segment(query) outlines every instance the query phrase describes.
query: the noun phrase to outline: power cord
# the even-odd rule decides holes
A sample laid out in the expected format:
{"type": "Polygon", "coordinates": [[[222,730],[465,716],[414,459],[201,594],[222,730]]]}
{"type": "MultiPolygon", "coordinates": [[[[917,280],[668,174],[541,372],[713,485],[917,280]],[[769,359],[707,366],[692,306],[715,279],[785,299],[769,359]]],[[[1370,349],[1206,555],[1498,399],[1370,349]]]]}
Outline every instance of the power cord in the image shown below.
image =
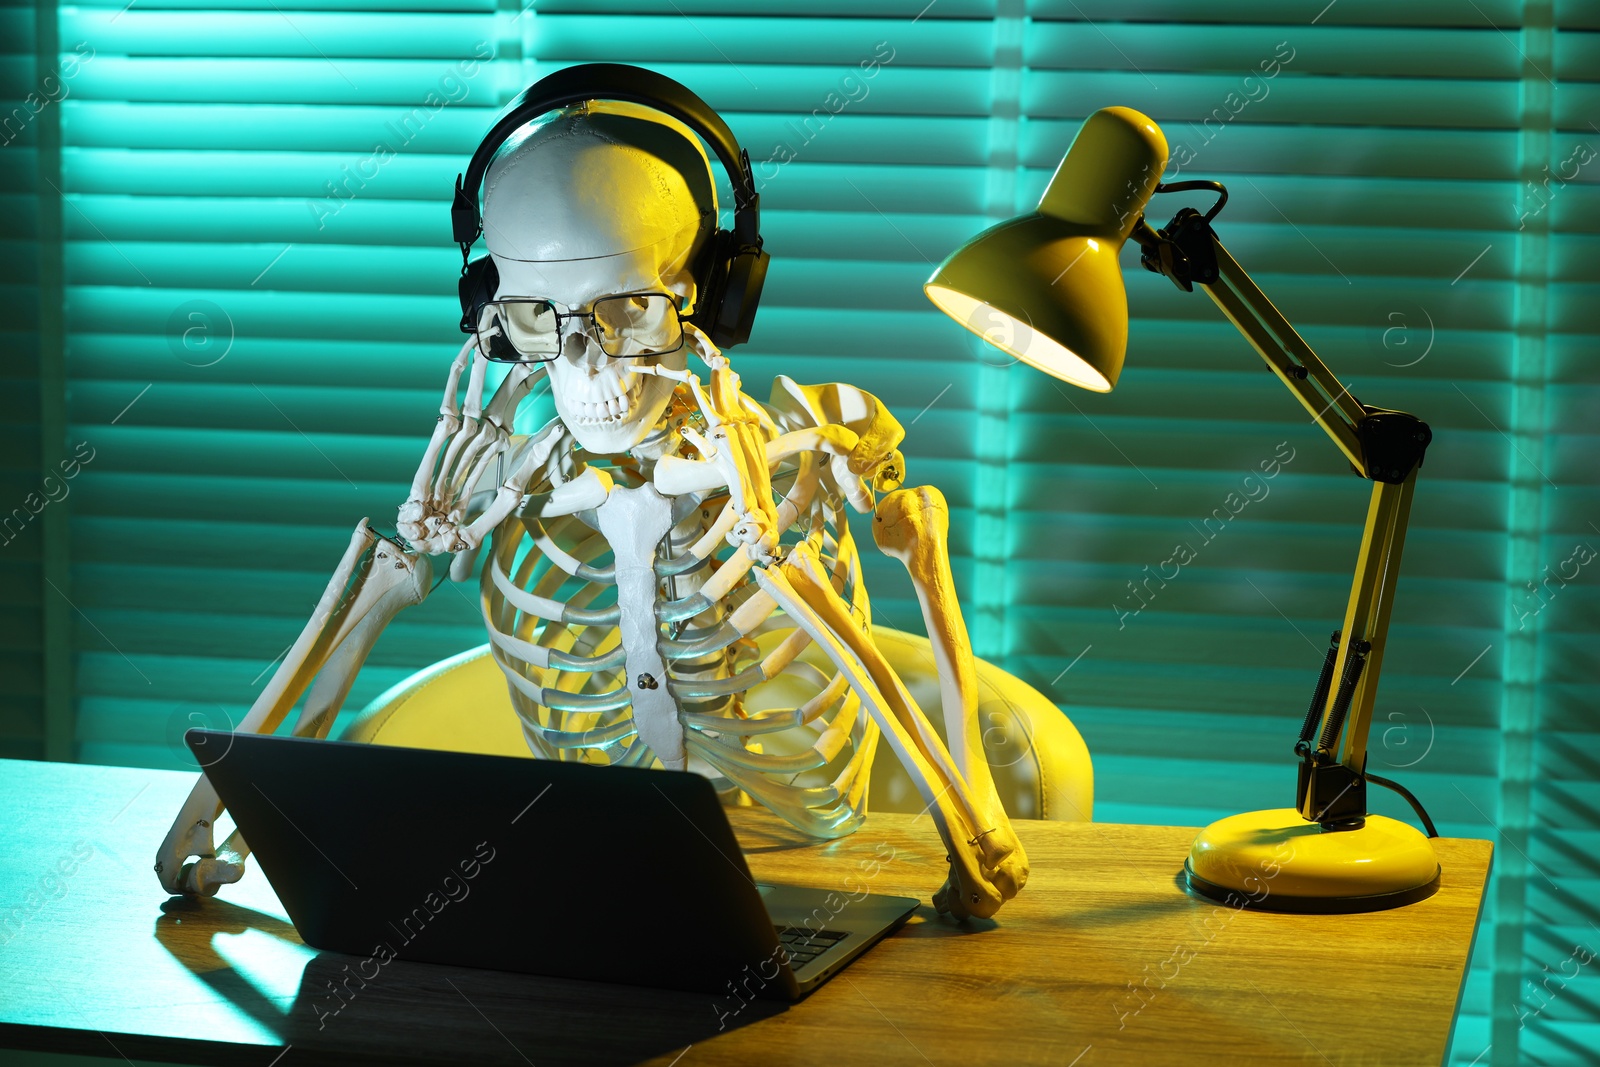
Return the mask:
{"type": "Polygon", "coordinates": [[[1418,799],[1409,790],[1394,781],[1369,772],[1363,776],[1369,781],[1385,787],[1399,794],[1410,804],[1424,826],[1428,837],[1436,839],[1439,835],[1432,821],[1418,799]]]}

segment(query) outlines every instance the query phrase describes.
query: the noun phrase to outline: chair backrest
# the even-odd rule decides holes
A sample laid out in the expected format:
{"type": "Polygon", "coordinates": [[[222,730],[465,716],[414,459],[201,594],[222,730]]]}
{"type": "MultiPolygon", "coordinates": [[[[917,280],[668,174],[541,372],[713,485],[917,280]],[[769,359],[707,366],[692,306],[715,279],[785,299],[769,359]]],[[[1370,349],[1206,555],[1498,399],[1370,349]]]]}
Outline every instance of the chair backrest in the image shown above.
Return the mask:
{"type": "MultiPolygon", "coordinates": [[[[977,661],[984,748],[1003,804],[1012,817],[1086,822],[1092,818],[1093,768],[1086,744],[1065,714],[1036,690],[990,663],[977,661]]],[[[485,644],[425,668],[379,696],[340,734],[341,739],[458,751],[530,757],[504,677],[485,644]]],[[[873,629],[873,638],[942,737],[945,733],[933,653],[926,638],[881,627],[873,629]]],[[[888,744],[879,744],[871,775],[868,810],[919,813],[925,804],[888,744]]]]}

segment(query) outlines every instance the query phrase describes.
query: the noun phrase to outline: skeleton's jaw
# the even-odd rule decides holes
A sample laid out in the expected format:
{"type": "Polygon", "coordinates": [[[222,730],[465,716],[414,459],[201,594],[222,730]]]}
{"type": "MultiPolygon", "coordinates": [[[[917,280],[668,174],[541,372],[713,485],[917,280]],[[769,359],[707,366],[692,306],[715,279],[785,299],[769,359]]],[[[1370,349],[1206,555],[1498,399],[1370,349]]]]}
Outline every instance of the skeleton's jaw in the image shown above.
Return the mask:
{"type": "Polygon", "coordinates": [[[594,375],[558,360],[553,366],[553,397],[558,415],[582,448],[593,454],[617,455],[627,452],[646,438],[656,427],[669,403],[674,384],[671,380],[637,373],[624,363],[613,363],[594,375]]]}
{"type": "Polygon", "coordinates": [[[557,398],[558,407],[565,398],[564,418],[571,427],[595,428],[602,430],[619,428],[629,423],[642,398],[646,377],[630,372],[619,375],[610,375],[589,379],[590,387],[586,389],[575,389],[571,397],[557,398]]]}

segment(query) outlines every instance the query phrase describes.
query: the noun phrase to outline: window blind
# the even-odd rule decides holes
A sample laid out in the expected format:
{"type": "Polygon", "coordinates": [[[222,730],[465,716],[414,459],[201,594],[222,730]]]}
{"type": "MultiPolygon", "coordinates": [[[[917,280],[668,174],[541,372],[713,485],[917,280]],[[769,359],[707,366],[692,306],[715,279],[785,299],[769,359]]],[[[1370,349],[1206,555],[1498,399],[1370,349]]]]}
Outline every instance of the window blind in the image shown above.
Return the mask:
{"type": "Polygon", "coordinates": [[[5,142],[0,161],[5,210],[0,215],[0,340],[7,354],[0,372],[0,403],[4,403],[4,444],[0,448],[0,557],[0,595],[4,604],[0,627],[0,669],[12,683],[0,697],[0,756],[43,757],[42,650],[38,640],[42,581],[39,539],[25,497],[40,490],[35,480],[40,468],[38,341],[38,233],[30,223],[36,198],[36,149],[27,129],[43,97],[28,101],[37,80],[32,7],[13,2],[0,7],[0,140],[5,142]]]}
{"type": "Polygon", "coordinates": [[[1521,130],[1517,195],[1517,343],[1515,371],[1500,413],[1521,453],[1506,464],[1521,520],[1515,529],[1507,635],[1517,639],[1507,655],[1504,736],[1495,816],[1502,836],[1497,903],[1521,952],[1497,961],[1496,1003],[1516,1003],[1514,1020],[1496,1014],[1494,1038],[1512,1040],[1531,1061],[1557,1063],[1592,1058],[1600,1042],[1600,982],[1590,958],[1600,947],[1600,909],[1594,904],[1600,871],[1592,850],[1600,801],[1600,766],[1594,761],[1600,670],[1597,652],[1600,515],[1596,455],[1600,376],[1594,356],[1600,328],[1600,270],[1592,254],[1600,239],[1600,11],[1592,4],[1563,3],[1530,15],[1520,39],[1527,58],[1523,78],[1525,109],[1535,120],[1521,130]]]}
{"type": "MultiPolygon", "coordinates": [[[[956,579],[979,652],[1039,687],[1072,717],[1096,754],[1099,819],[1191,824],[1290,800],[1292,734],[1349,588],[1368,491],[1210,304],[1124,262],[1132,321],[1127,370],[1110,396],[1072,390],[986,350],[925,302],[919,282],[962,239],[1032,206],[1083,117],[1109,103],[1139,107],[1166,129],[1180,176],[1223,180],[1232,196],[1217,224],[1221,239],[1359,398],[1424,417],[1436,436],[1420,476],[1372,735],[1371,766],[1417,791],[1445,833],[1497,839],[1496,869],[1462,1005],[1452,1063],[1580,1062],[1594,1043],[1595,983],[1573,949],[1600,949],[1593,898],[1596,569],[1578,547],[1600,544],[1594,484],[1597,163],[1580,162],[1579,144],[1600,150],[1596,15],[1585,4],[1316,2],[1307,4],[969,0],[761,5],[731,0],[494,5],[194,3],[62,9],[59,54],[88,39],[96,49],[62,106],[69,436],[96,448],[72,496],[70,543],[80,758],[172,766],[183,727],[238,718],[311,609],[357,517],[388,527],[430,428],[440,376],[457,342],[445,193],[497,107],[538,76],[573,62],[631,61],[679,78],[723,113],[754,159],[773,264],[754,341],[733,354],[748,391],[763,397],[771,375],[855,382],[881,396],[906,424],[910,480],[938,484],[952,503],[956,579]],[[463,71],[485,42],[496,58],[463,71]],[[1170,578],[1177,545],[1193,556],[1170,578]]],[[[482,640],[471,591],[448,584],[390,628],[349,700],[352,708],[415,668],[482,640]]],[[[921,629],[903,573],[866,550],[878,622],[921,629]]],[[[1157,224],[1190,198],[1163,195],[1149,209],[1157,224]]],[[[1396,800],[1374,789],[1375,810],[1410,817],[1396,800]]]]}
{"type": "MultiPolygon", "coordinates": [[[[62,53],[87,40],[96,50],[64,104],[68,346],[73,433],[97,451],[74,501],[72,556],[78,619],[77,726],[83,760],[182,766],[184,728],[238,722],[306,620],[361,516],[390,531],[434,420],[444,371],[460,342],[452,309],[459,254],[450,243],[446,199],[457,172],[515,79],[515,42],[503,43],[493,4],[296,4],[85,6],[61,12],[62,53]]],[[[482,641],[475,591],[448,584],[386,632],[350,698],[353,710],[417,667],[482,641]]]]}
{"type": "Polygon", "coordinates": [[[0,700],[0,756],[71,759],[74,749],[70,717],[70,670],[64,587],[70,586],[64,544],[72,483],[60,466],[64,416],[61,361],[59,212],[46,195],[59,180],[59,102],[71,87],[49,60],[56,51],[53,19],[38,17],[33,4],[0,2],[0,272],[0,387],[4,412],[0,481],[0,670],[8,683],[0,700]]]}

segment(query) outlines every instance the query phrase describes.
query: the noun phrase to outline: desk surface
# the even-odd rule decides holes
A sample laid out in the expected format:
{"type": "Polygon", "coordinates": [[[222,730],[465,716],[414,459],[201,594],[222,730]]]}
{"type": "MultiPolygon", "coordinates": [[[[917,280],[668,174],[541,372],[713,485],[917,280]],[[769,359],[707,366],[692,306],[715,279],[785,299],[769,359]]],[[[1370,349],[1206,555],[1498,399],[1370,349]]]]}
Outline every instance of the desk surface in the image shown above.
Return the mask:
{"type": "MultiPolygon", "coordinates": [[[[1492,846],[1486,841],[1441,839],[1442,888],[1434,898],[1396,911],[1358,916],[1290,916],[1216,906],[1186,896],[1174,881],[1195,831],[1185,828],[1020,821],[1017,827],[1033,866],[1028,887],[993,920],[958,927],[924,907],[909,923],[799,1005],[784,1005],[393,961],[335,1016],[314,1011],[355,958],[305,949],[258,869],[207,902],[168,902],[150,869],[154,850],[194,777],[174,772],[0,760],[0,1046],[258,1067],[351,1063],[748,1065],[1076,1065],[1184,1062],[1199,1051],[1209,1063],[1436,1065],[1443,1060],[1481,903],[1492,846]]],[[[879,814],[850,839],[810,845],[765,812],[736,811],[733,820],[755,875],[762,879],[929,897],[942,879],[943,851],[929,818],[879,814]]]]}

